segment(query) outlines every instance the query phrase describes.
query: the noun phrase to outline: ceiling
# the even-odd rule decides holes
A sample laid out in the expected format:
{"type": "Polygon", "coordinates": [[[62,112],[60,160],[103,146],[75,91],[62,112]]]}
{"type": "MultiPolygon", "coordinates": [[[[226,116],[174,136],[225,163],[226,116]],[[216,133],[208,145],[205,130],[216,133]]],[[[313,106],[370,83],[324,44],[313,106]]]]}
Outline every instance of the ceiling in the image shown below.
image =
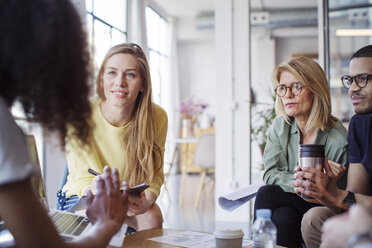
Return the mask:
{"type": "Polygon", "coordinates": [[[167,16],[176,17],[174,18],[192,17],[197,16],[200,12],[209,11],[207,12],[214,11],[214,4],[215,0],[153,0],[149,2],[153,2],[164,11],[167,16]]]}
{"type": "MultiPolygon", "coordinates": [[[[194,17],[198,15],[203,12],[214,12],[214,5],[216,0],[149,0],[153,3],[164,12],[167,16],[178,18],[189,17],[194,17]]],[[[294,0],[249,0],[253,11],[265,11],[285,9],[294,9],[313,8],[317,8],[317,0],[308,0],[304,1],[294,0]]]]}

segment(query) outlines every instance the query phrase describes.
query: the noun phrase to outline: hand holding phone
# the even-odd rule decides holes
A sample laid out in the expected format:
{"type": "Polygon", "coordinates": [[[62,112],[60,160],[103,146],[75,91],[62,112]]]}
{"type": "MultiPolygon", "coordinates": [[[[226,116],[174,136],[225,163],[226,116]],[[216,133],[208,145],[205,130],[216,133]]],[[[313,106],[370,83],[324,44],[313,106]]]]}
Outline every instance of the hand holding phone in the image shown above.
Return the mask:
{"type": "Polygon", "coordinates": [[[145,183],[144,183],[137,185],[130,188],[129,190],[129,194],[132,196],[136,196],[136,197],[140,196],[140,195],[143,191],[149,187],[150,186],[145,183]]]}
{"type": "MultiPolygon", "coordinates": [[[[132,196],[134,196],[138,197],[143,191],[149,187],[150,186],[145,183],[144,183],[131,187],[129,190],[129,194],[132,196]]],[[[95,176],[101,175],[101,174],[89,168],[88,171],[91,174],[95,176]]]]}

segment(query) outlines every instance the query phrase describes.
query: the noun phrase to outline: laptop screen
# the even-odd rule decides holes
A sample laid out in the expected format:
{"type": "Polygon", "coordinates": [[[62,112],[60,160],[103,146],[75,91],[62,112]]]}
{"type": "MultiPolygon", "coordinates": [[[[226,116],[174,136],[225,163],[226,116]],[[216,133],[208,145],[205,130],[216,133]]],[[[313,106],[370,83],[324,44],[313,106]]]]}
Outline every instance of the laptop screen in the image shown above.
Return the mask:
{"type": "Polygon", "coordinates": [[[46,192],[44,182],[42,177],[40,161],[38,155],[35,138],[33,135],[26,135],[26,140],[29,150],[29,155],[32,162],[37,165],[40,170],[38,174],[36,175],[32,175],[31,178],[31,183],[39,198],[47,210],[48,209],[49,209],[46,192]]]}

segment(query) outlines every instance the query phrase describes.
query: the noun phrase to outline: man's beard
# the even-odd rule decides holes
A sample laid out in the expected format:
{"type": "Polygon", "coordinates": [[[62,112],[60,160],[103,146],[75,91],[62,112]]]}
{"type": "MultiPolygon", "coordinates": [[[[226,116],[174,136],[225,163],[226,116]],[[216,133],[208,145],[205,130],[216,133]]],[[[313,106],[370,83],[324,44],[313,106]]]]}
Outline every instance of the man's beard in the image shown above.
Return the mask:
{"type": "MultiPolygon", "coordinates": [[[[354,107],[354,109],[356,113],[361,115],[364,114],[371,114],[372,112],[372,102],[368,102],[369,104],[365,107],[363,109],[363,107],[359,110],[355,109],[359,106],[354,107]]],[[[353,96],[361,96],[365,98],[366,100],[367,96],[362,94],[361,94],[357,92],[356,92],[351,95],[353,96]]]]}
{"type": "Polygon", "coordinates": [[[368,114],[372,114],[372,107],[371,107],[367,109],[363,109],[359,111],[357,111],[355,110],[356,113],[360,115],[368,114]]]}

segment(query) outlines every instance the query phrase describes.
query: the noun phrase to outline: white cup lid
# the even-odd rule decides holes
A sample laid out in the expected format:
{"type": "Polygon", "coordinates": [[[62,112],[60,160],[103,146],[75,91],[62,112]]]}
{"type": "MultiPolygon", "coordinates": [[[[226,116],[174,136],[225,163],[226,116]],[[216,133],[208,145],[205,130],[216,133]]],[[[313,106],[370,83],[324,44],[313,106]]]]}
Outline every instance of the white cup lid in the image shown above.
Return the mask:
{"type": "Polygon", "coordinates": [[[241,229],[229,230],[231,229],[219,229],[214,232],[215,239],[216,238],[225,239],[229,239],[242,238],[244,235],[241,229]]]}

